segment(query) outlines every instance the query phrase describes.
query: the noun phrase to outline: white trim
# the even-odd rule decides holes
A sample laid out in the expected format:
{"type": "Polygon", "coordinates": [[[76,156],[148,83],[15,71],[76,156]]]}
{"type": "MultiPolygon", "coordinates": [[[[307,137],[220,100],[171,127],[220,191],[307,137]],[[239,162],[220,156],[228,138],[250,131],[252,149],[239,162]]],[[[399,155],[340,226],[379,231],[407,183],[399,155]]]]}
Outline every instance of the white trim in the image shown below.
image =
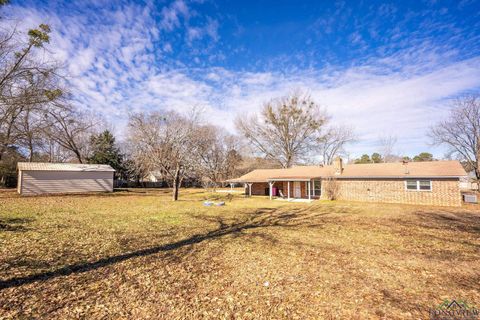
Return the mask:
{"type": "MultiPolygon", "coordinates": [[[[465,176],[411,176],[405,175],[407,176],[339,176],[334,178],[339,179],[367,179],[365,180],[372,179],[420,179],[424,180],[431,179],[458,179],[463,177],[465,176]]],[[[327,176],[323,178],[329,178],[335,176],[327,176]]]]}
{"type": "Polygon", "coordinates": [[[406,179],[404,183],[405,187],[405,191],[412,192],[419,192],[417,191],[424,192],[431,192],[433,191],[433,187],[432,180],[426,179],[406,179]],[[420,189],[420,181],[428,181],[430,185],[430,188],[428,189],[420,189]],[[408,189],[407,186],[407,181],[415,181],[416,183],[416,189],[408,189]]]}
{"type": "Polygon", "coordinates": [[[314,179],[312,180],[313,184],[313,188],[311,190],[312,196],[317,197],[321,197],[321,179],[314,179]],[[315,190],[315,185],[319,183],[320,184],[320,188],[319,190],[320,194],[318,195],[317,196],[315,192],[316,188],[315,190]]]}
{"type": "Polygon", "coordinates": [[[309,178],[272,178],[267,180],[268,181],[300,181],[300,182],[304,181],[306,182],[310,180],[309,178]]]}
{"type": "Polygon", "coordinates": [[[331,175],[329,176],[313,176],[309,178],[269,178],[265,181],[305,181],[317,179],[333,178],[340,179],[452,179],[466,177],[457,175],[453,176],[418,176],[420,175],[412,176],[408,175],[400,176],[339,176],[331,175]]]}
{"type": "MultiPolygon", "coordinates": [[[[240,183],[265,183],[271,181],[301,181],[318,180],[327,178],[344,179],[362,179],[366,180],[375,179],[419,179],[459,179],[465,177],[464,175],[460,176],[454,175],[456,176],[410,176],[406,175],[404,176],[313,176],[310,178],[291,179],[289,178],[268,178],[264,180],[236,180],[233,182],[240,183]]],[[[228,183],[231,180],[227,180],[228,183]]]]}
{"type": "Polygon", "coordinates": [[[269,182],[269,197],[271,201],[272,199],[272,195],[273,197],[272,192],[272,188],[275,182],[269,182]]]}
{"type": "Polygon", "coordinates": [[[20,169],[18,172],[19,177],[18,180],[17,192],[20,194],[22,194],[23,180],[23,173],[20,169]]]}

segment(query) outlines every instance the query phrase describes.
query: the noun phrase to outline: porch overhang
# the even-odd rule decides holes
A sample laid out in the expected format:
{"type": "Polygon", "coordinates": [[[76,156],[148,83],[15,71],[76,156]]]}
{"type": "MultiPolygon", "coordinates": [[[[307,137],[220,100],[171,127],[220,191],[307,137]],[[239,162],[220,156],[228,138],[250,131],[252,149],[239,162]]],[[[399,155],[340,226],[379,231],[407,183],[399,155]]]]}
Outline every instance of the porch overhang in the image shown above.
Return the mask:
{"type": "Polygon", "coordinates": [[[312,179],[306,178],[275,178],[271,179],[268,179],[269,182],[274,182],[291,181],[298,181],[300,182],[309,181],[312,179]]]}
{"type": "Polygon", "coordinates": [[[269,178],[268,181],[276,182],[277,181],[292,181],[307,182],[316,179],[321,179],[321,177],[315,176],[288,176],[284,177],[281,177],[269,178]]]}

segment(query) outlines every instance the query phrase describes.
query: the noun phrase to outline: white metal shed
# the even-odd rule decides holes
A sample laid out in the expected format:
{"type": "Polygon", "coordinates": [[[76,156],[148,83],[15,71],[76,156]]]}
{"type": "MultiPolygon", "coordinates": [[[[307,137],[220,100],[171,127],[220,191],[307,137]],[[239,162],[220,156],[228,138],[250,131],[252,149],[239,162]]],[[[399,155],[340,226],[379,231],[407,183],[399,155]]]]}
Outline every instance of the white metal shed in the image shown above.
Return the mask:
{"type": "Polygon", "coordinates": [[[113,192],[113,186],[114,170],[110,165],[88,164],[56,163],[20,162],[17,164],[18,176],[18,182],[17,191],[22,195],[32,195],[62,193],[104,192],[113,192]]]}

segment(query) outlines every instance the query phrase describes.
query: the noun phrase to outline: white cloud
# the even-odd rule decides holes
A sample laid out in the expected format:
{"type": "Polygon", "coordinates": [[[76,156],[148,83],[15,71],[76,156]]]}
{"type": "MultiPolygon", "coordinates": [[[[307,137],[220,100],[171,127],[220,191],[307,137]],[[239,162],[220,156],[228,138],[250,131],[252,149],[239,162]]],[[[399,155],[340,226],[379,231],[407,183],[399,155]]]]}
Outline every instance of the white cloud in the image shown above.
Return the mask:
{"type": "Polygon", "coordinates": [[[161,14],[160,28],[170,31],[180,26],[180,18],[189,18],[189,9],[183,0],[178,0],[173,2],[170,6],[167,6],[162,9],[161,14]]]}
{"type": "Polygon", "coordinates": [[[214,41],[218,41],[219,38],[218,31],[219,24],[217,20],[209,18],[207,18],[207,21],[205,25],[199,27],[191,26],[187,27],[187,41],[190,43],[196,40],[200,40],[207,36],[211,38],[214,41]]]}
{"type": "MultiPolygon", "coordinates": [[[[258,111],[266,101],[300,88],[309,91],[316,101],[325,106],[333,116],[333,121],[353,125],[360,141],[350,149],[354,155],[376,152],[379,135],[391,134],[398,136],[398,149],[411,155],[431,148],[425,135],[429,126],[443,116],[451,98],[468,90],[480,87],[480,56],[463,60],[454,59],[455,53],[448,50],[432,50],[432,46],[424,43],[381,58],[371,57],[360,64],[346,68],[334,66],[319,70],[314,69],[282,72],[235,71],[217,67],[186,69],[178,60],[163,65],[161,54],[173,51],[172,45],[162,38],[164,32],[180,27],[182,19],[188,19],[192,13],[184,2],[178,0],[161,10],[161,19],[158,24],[146,8],[133,5],[121,8],[114,12],[102,13],[103,20],[92,24],[81,15],[67,15],[60,18],[53,13],[13,6],[11,10],[14,16],[23,17],[21,26],[32,27],[46,20],[53,28],[51,48],[57,58],[67,65],[73,90],[79,105],[102,113],[116,126],[117,134],[121,135],[129,112],[170,109],[184,112],[195,106],[201,107],[207,120],[234,132],[233,122],[236,116],[258,111]],[[158,53],[154,48],[159,41],[163,42],[158,53]]],[[[218,41],[218,21],[206,18],[206,24],[186,27],[187,42],[207,36],[218,41]]],[[[441,149],[434,149],[436,156],[442,156],[441,149]]]]}

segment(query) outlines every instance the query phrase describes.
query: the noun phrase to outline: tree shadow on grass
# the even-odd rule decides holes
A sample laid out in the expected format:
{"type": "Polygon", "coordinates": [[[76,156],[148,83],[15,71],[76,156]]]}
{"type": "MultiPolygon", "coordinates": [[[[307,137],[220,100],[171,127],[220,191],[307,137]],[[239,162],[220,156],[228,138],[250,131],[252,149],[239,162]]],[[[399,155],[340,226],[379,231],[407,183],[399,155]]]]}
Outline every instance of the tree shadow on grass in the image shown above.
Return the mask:
{"type": "Polygon", "coordinates": [[[27,228],[25,225],[33,221],[34,221],[34,219],[28,218],[0,218],[0,232],[4,231],[17,232],[24,232],[30,230],[30,228],[27,228]]]}
{"type": "MultiPolygon", "coordinates": [[[[246,217],[226,220],[222,217],[218,216],[195,216],[196,219],[200,219],[218,225],[215,229],[205,233],[193,235],[185,239],[170,243],[104,258],[92,262],[80,263],[68,265],[52,271],[43,272],[27,276],[8,279],[0,282],[0,291],[4,289],[21,286],[39,281],[45,281],[54,278],[87,272],[125,261],[134,258],[148,256],[163,252],[169,252],[173,250],[207,241],[229,236],[239,237],[245,235],[243,231],[262,228],[275,227],[291,228],[309,224],[313,220],[331,214],[329,211],[311,212],[309,207],[302,207],[298,208],[281,208],[277,209],[263,208],[247,215],[246,217]]],[[[270,238],[265,238],[265,240],[273,240],[270,238]]]]}
{"type": "Polygon", "coordinates": [[[452,230],[456,231],[476,234],[480,234],[480,214],[469,212],[447,211],[441,211],[419,210],[413,214],[420,220],[420,226],[428,229],[445,230],[452,230]]]}
{"type": "Polygon", "coordinates": [[[391,230],[403,237],[410,237],[413,239],[421,240],[426,239],[446,244],[443,249],[439,248],[420,253],[424,257],[446,261],[450,260],[455,257],[455,259],[467,259],[462,257],[462,252],[452,250],[449,244],[464,246],[467,251],[480,248],[480,243],[477,241],[480,234],[480,214],[466,211],[450,210],[440,209],[438,210],[419,210],[413,213],[410,217],[399,219],[393,219],[391,222],[393,227],[391,230]]]}

